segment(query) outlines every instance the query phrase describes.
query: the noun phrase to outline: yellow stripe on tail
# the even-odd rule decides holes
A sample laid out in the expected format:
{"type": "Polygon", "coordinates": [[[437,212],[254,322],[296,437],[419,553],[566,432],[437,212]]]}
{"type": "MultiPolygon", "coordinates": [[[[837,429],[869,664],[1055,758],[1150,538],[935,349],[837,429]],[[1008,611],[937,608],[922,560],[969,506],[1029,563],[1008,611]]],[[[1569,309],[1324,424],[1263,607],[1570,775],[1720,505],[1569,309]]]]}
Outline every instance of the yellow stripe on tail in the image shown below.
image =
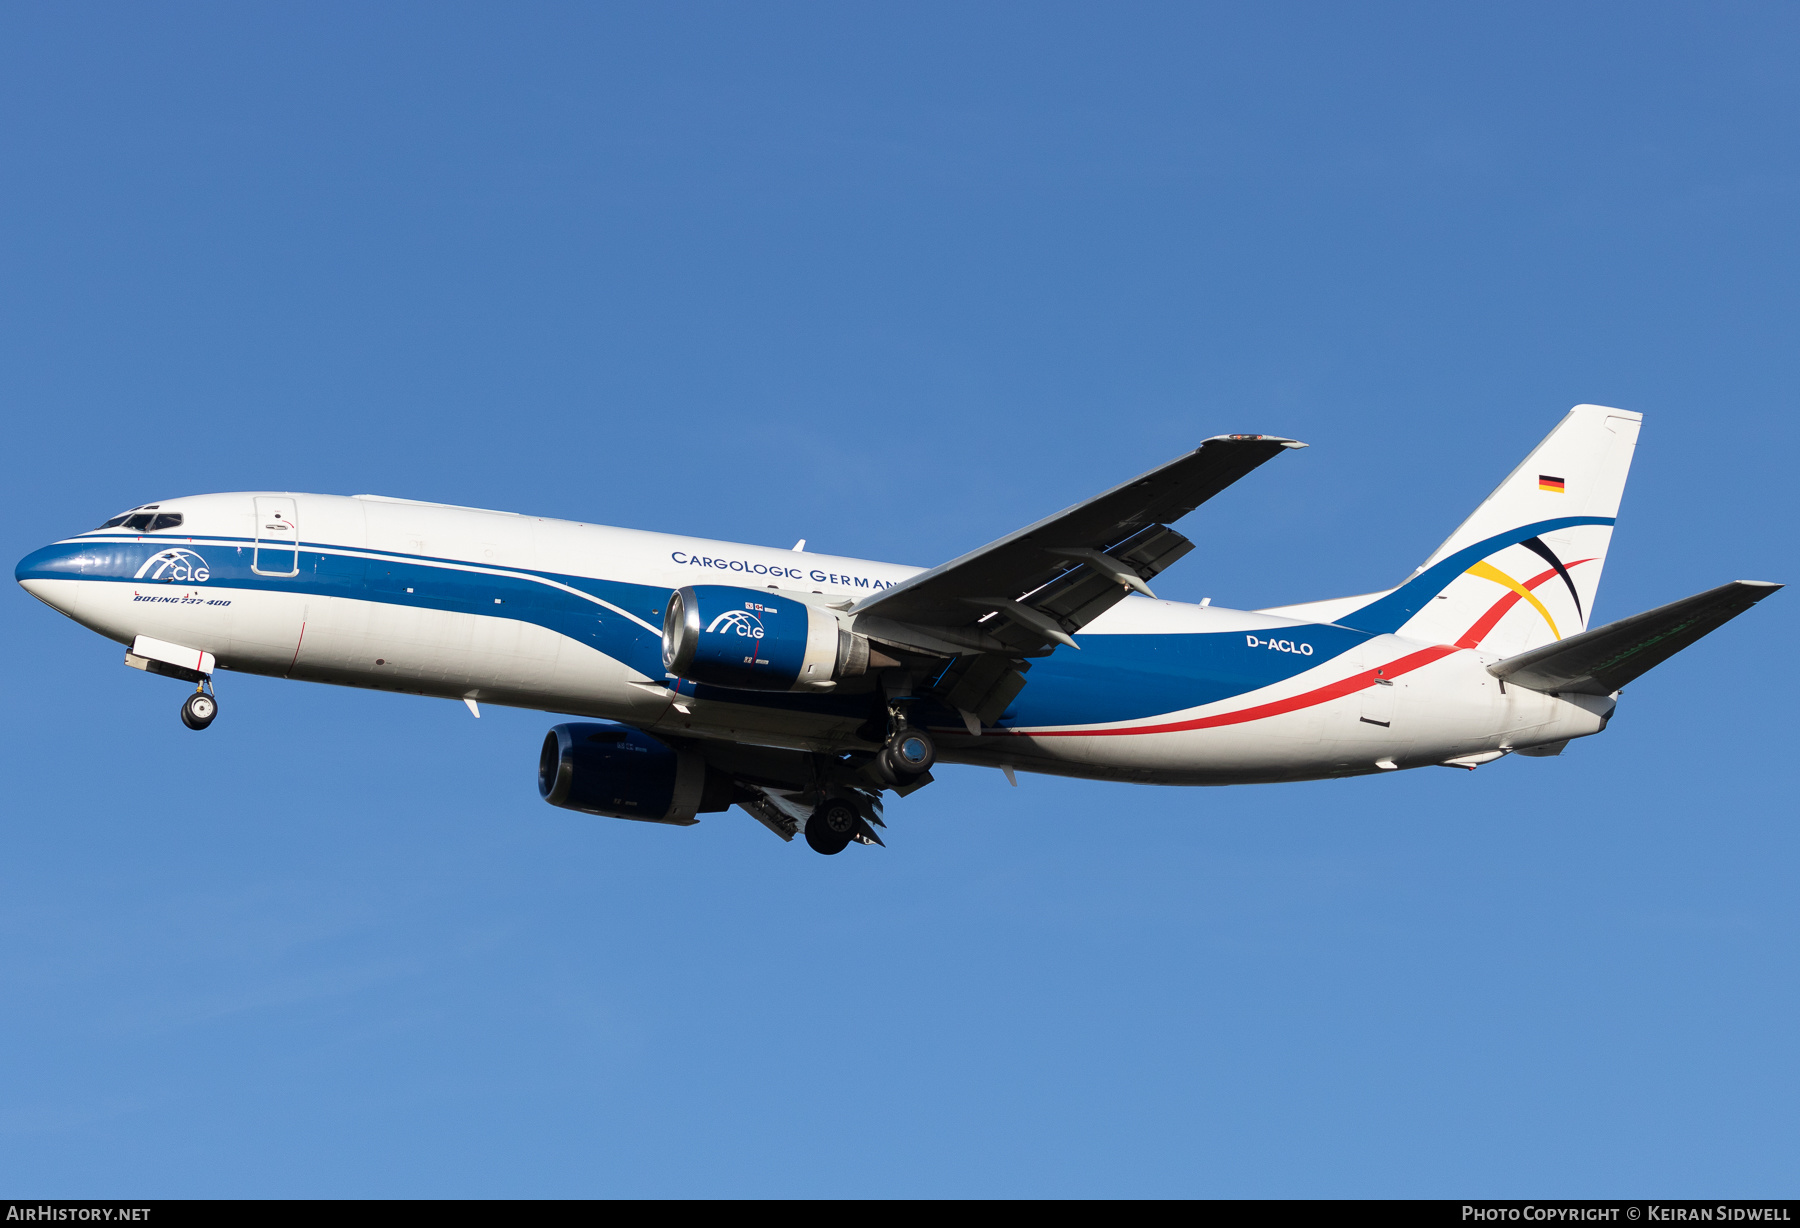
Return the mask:
{"type": "Polygon", "coordinates": [[[1466,573],[1497,583],[1511,590],[1533,606],[1545,620],[1557,640],[1562,638],[1553,619],[1544,605],[1535,595],[1516,580],[1484,561],[1480,561],[1468,568],[1466,573]]]}

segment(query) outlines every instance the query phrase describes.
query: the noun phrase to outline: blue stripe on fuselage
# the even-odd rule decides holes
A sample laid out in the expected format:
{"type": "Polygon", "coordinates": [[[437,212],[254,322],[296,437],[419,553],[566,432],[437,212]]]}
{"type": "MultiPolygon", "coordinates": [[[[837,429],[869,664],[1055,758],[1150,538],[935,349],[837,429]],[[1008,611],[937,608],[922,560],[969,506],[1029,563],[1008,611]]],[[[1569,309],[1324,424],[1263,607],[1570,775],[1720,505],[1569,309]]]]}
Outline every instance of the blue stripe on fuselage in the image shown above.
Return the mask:
{"type": "Polygon", "coordinates": [[[1534,523],[1499,534],[1458,551],[1416,575],[1389,594],[1337,620],[1338,624],[1378,634],[1394,634],[1469,567],[1501,549],[1561,528],[1580,525],[1614,525],[1617,519],[1608,517],[1564,517],[1534,523]]]}
{"type": "Polygon", "coordinates": [[[1315,624],[1296,627],[1253,631],[1157,634],[1104,634],[1079,636],[1080,652],[1063,650],[1033,663],[1028,681],[1002,723],[1026,727],[1119,722],[1186,710],[1273,685],[1316,667],[1372,638],[1363,632],[1338,626],[1315,624]]]}
{"type": "Polygon", "coordinates": [[[671,589],[507,567],[468,571],[485,565],[366,550],[301,547],[297,576],[258,575],[251,567],[255,545],[246,539],[142,540],[89,540],[47,546],[23,558],[15,569],[16,579],[81,579],[126,582],[155,589],[157,582],[134,577],[151,556],[176,546],[199,553],[211,573],[204,584],[173,584],[177,587],[301,593],[529,621],[592,647],[655,679],[662,676],[660,634],[556,585],[567,585],[654,624],[659,623],[671,589]]]}
{"type": "MultiPolygon", "coordinates": [[[[148,558],[176,545],[202,555],[211,573],[206,583],[172,585],[199,590],[231,589],[321,595],[531,622],[593,648],[650,678],[662,679],[661,635],[556,585],[565,585],[659,625],[671,588],[349,547],[301,548],[298,576],[261,576],[250,568],[255,544],[248,539],[204,538],[177,540],[133,537],[80,539],[35,550],[15,567],[17,579],[82,579],[132,583],[149,590],[163,586],[134,576],[148,558]]],[[[1254,632],[1085,635],[1079,652],[1063,650],[1034,662],[1028,684],[1000,724],[1033,727],[1097,724],[1142,719],[1197,707],[1278,683],[1330,660],[1370,638],[1366,632],[1340,626],[1313,624],[1254,632]]],[[[871,696],[752,692],[683,684],[682,691],[709,700],[840,715],[859,714],[871,706],[871,696]]]]}

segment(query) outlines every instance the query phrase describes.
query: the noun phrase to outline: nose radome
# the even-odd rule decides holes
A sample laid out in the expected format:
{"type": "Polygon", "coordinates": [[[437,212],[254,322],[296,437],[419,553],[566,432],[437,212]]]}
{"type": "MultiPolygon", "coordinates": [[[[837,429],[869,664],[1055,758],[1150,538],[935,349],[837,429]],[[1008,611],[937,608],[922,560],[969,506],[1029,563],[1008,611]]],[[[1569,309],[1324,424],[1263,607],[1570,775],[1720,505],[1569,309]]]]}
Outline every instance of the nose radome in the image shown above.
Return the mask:
{"type": "Polygon", "coordinates": [[[27,593],[55,609],[61,608],[49,598],[49,590],[54,587],[44,582],[53,577],[56,571],[55,565],[57,552],[53,547],[44,547],[25,556],[15,565],[15,580],[27,593]]]}
{"type": "Polygon", "coordinates": [[[63,608],[51,599],[48,594],[57,588],[53,581],[80,580],[90,575],[93,559],[80,547],[66,542],[43,547],[24,556],[14,567],[15,580],[32,595],[59,609],[63,608]]]}
{"type": "Polygon", "coordinates": [[[24,556],[15,566],[15,579],[22,583],[34,579],[58,580],[91,578],[97,575],[110,575],[123,559],[107,552],[104,544],[78,540],[67,540],[42,547],[24,556]]]}
{"type": "Polygon", "coordinates": [[[46,574],[51,570],[52,557],[56,551],[51,547],[43,547],[24,556],[15,566],[15,580],[23,586],[27,586],[29,591],[28,581],[41,578],[47,578],[46,574]]]}

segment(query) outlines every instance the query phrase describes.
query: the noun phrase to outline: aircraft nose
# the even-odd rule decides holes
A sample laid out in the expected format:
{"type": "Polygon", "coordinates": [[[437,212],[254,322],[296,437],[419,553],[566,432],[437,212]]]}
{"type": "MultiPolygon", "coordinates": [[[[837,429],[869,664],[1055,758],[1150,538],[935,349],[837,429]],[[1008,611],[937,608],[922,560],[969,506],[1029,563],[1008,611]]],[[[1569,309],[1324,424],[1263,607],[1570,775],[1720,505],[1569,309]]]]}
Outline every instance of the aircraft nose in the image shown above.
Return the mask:
{"type": "Polygon", "coordinates": [[[65,544],[45,546],[26,555],[15,566],[15,580],[31,595],[59,610],[63,607],[53,599],[57,586],[50,581],[82,578],[91,570],[92,560],[85,558],[82,552],[65,544]]]}
{"type": "Polygon", "coordinates": [[[15,567],[15,580],[22,585],[26,585],[29,580],[41,577],[42,572],[50,561],[49,557],[53,552],[51,547],[44,547],[32,552],[21,559],[15,567]]]}

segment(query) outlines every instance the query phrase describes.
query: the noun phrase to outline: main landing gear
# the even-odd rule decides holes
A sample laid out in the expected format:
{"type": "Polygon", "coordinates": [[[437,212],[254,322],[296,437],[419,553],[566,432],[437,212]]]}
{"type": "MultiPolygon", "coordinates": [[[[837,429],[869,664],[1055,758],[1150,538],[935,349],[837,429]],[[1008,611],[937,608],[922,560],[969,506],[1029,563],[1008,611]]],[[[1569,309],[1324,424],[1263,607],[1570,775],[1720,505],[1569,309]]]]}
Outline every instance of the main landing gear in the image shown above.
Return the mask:
{"type": "MultiPolygon", "coordinates": [[[[908,718],[910,680],[898,677],[883,682],[887,690],[886,705],[887,737],[873,757],[857,759],[856,789],[875,798],[889,788],[902,797],[931,782],[929,772],[937,755],[932,738],[923,729],[912,725],[908,718]]],[[[882,843],[871,827],[865,825],[864,812],[854,800],[841,795],[824,797],[808,816],[803,831],[807,844],[819,854],[834,855],[843,851],[851,842],[882,843]]],[[[873,742],[874,729],[860,734],[873,742]]],[[[869,803],[879,810],[879,801],[869,803]]],[[[879,826],[880,818],[870,819],[879,826]]]]}
{"type": "Polygon", "coordinates": [[[826,855],[834,855],[844,850],[856,835],[861,824],[861,816],[853,804],[841,798],[828,798],[817,806],[807,821],[803,833],[807,843],[816,852],[826,855]]]}
{"type": "Polygon", "coordinates": [[[901,779],[917,776],[928,771],[935,762],[935,747],[929,736],[920,730],[902,724],[889,738],[881,754],[889,771],[901,779]]]}
{"type": "Polygon", "coordinates": [[[891,704],[889,714],[889,733],[880,751],[875,754],[872,770],[885,787],[894,789],[902,796],[929,781],[929,772],[935,761],[936,752],[933,740],[923,729],[911,725],[903,701],[891,704]]]}
{"type": "Polygon", "coordinates": [[[203,730],[211,724],[217,715],[218,704],[207,683],[203,681],[194,693],[188,696],[181,706],[180,715],[182,722],[189,728],[195,730],[203,730]]]}

